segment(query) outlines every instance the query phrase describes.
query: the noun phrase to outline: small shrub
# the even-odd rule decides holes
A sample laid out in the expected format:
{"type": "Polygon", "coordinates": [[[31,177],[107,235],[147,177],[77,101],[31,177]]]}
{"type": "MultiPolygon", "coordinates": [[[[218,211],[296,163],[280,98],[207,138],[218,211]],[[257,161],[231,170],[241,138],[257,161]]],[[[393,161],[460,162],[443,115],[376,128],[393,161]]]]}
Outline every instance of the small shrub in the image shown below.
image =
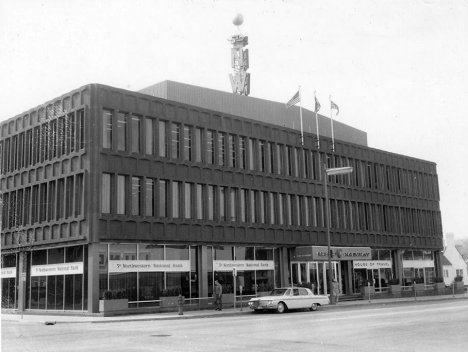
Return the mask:
{"type": "Polygon", "coordinates": [[[399,278],[391,278],[390,280],[389,278],[388,284],[391,285],[399,285],[400,283],[400,282],[399,278]]]}
{"type": "Polygon", "coordinates": [[[165,297],[179,296],[179,294],[182,294],[182,289],[179,285],[179,287],[175,287],[163,289],[160,296],[165,297]]]}
{"type": "Polygon", "coordinates": [[[127,295],[125,290],[118,290],[114,292],[114,299],[123,299],[127,298],[127,295]]]}
{"type": "MultiPolygon", "coordinates": [[[[268,292],[273,290],[275,285],[266,283],[262,283],[257,286],[257,292],[268,292]]],[[[303,287],[308,287],[306,286],[300,286],[303,287]]]]}
{"type": "Polygon", "coordinates": [[[455,277],[455,282],[459,282],[463,281],[463,276],[458,275],[458,276],[455,277]]]}
{"type": "Polygon", "coordinates": [[[111,300],[113,299],[113,295],[112,291],[106,290],[103,295],[103,299],[106,300],[111,300]]]}
{"type": "Polygon", "coordinates": [[[421,284],[424,283],[424,279],[421,277],[416,277],[412,279],[412,283],[413,282],[417,284],[421,284]]]}

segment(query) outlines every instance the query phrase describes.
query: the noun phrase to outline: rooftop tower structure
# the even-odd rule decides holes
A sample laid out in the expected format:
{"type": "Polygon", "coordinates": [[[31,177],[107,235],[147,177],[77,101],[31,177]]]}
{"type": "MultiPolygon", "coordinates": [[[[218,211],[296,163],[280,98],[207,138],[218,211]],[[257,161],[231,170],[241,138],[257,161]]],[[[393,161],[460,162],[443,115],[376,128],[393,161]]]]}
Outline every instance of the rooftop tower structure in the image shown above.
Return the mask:
{"type": "Polygon", "coordinates": [[[244,49],[248,44],[248,36],[243,36],[240,32],[240,26],[243,22],[243,17],[241,14],[237,14],[233,20],[233,24],[237,26],[239,30],[239,34],[233,35],[231,36],[230,41],[232,43],[231,54],[231,65],[234,70],[234,74],[229,74],[233,93],[248,96],[250,93],[250,73],[246,73],[249,67],[249,60],[248,49],[244,49]]]}

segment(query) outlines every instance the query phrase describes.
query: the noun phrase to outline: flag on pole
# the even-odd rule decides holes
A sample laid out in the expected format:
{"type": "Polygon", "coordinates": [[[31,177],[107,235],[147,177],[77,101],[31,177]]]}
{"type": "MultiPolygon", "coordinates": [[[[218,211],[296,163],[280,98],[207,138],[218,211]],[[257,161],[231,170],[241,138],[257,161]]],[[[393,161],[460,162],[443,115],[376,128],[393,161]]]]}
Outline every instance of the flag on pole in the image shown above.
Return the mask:
{"type": "Polygon", "coordinates": [[[337,111],[336,115],[340,114],[339,113],[339,108],[332,100],[331,103],[331,109],[336,109],[337,111]]]}
{"type": "Polygon", "coordinates": [[[293,106],[299,102],[300,102],[300,98],[299,89],[296,94],[285,104],[287,109],[288,108],[292,106],[293,106]]]}
{"type": "Polygon", "coordinates": [[[315,111],[317,114],[320,110],[321,106],[319,102],[315,96],[315,111]]]}
{"type": "MultiPolygon", "coordinates": [[[[317,149],[320,149],[320,142],[319,131],[318,114],[319,109],[320,111],[321,106],[319,102],[316,97],[316,93],[314,90],[315,108],[316,127],[317,139],[317,149]]],[[[320,159],[320,155],[319,153],[319,157],[320,159]]],[[[320,162],[319,163],[320,165],[320,162]]]]}

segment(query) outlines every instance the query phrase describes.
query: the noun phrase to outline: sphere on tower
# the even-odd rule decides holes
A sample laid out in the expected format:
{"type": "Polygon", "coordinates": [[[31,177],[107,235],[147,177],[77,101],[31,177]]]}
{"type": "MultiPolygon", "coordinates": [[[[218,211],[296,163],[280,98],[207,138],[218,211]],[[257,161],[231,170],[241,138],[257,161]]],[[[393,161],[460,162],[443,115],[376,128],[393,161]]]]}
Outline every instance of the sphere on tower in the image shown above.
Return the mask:
{"type": "Polygon", "coordinates": [[[243,15],[239,13],[237,14],[236,14],[232,22],[233,22],[234,25],[238,26],[242,25],[242,24],[244,20],[243,15]]]}

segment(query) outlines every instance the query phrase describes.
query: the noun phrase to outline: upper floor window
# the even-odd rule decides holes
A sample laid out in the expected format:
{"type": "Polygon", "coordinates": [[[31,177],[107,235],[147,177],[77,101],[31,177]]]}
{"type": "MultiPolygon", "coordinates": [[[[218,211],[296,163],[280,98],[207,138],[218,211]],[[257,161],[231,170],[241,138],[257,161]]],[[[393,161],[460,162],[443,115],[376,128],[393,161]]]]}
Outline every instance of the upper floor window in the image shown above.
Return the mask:
{"type": "MultiPolygon", "coordinates": [[[[102,133],[103,131],[102,140],[102,147],[107,149],[111,149],[112,147],[113,128],[112,121],[112,112],[107,110],[103,110],[102,117],[102,133]]],[[[56,151],[55,144],[53,141],[52,145],[52,149],[53,157],[57,156],[56,155],[56,151]]],[[[52,125],[52,130],[56,129],[56,121],[54,121],[52,125]]],[[[52,133],[53,137],[56,134],[52,133]]]]}
{"type": "Polygon", "coordinates": [[[239,165],[241,169],[245,169],[246,167],[246,138],[241,136],[240,138],[239,136],[239,165]]]}
{"type": "Polygon", "coordinates": [[[195,145],[196,143],[195,152],[195,161],[198,162],[202,162],[202,148],[203,142],[202,137],[203,139],[202,129],[200,128],[195,128],[195,145]]]}
{"type": "Polygon", "coordinates": [[[225,134],[223,133],[218,133],[218,149],[219,147],[218,154],[218,162],[220,166],[225,166],[226,164],[225,160],[226,144],[225,146],[226,141],[225,134]]]}
{"type": "Polygon", "coordinates": [[[154,152],[154,130],[153,132],[154,124],[154,120],[151,118],[146,118],[145,135],[145,153],[151,156],[154,152]]]}
{"type": "Polygon", "coordinates": [[[162,157],[167,157],[168,153],[167,138],[167,122],[160,119],[159,124],[158,136],[159,138],[159,156],[162,157]]]}
{"type": "Polygon", "coordinates": [[[220,221],[226,221],[226,187],[220,186],[219,189],[219,213],[220,221]]]}
{"type": "Polygon", "coordinates": [[[172,217],[175,218],[179,218],[180,216],[180,187],[181,183],[177,181],[173,181],[172,184],[172,217]]]}
{"type": "Polygon", "coordinates": [[[274,144],[270,142],[267,143],[268,147],[269,160],[268,167],[268,173],[273,173],[274,171],[274,144]]]}
{"type": "Polygon", "coordinates": [[[126,151],[127,149],[127,114],[126,114],[122,112],[118,112],[117,115],[117,142],[118,150],[121,151],[126,151]]]}
{"type": "Polygon", "coordinates": [[[209,185],[208,186],[208,220],[214,220],[215,214],[215,186],[209,185]]]}
{"type": "Polygon", "coordinates": [[[193,217],[192,212],[192,202],[193,186],[194,188],[193,183],[185,183],[184,199],[185,213],[185,217],[186,219],[190,219],[193,217]]]}
{"type": "Polygon", "coordinates": [[[278,144],[276,146],[277,168],[277,174],[282,174],[283,170],[284,155],[282,151],[282,146],[278,144]]]}
{"type": "Polygon", "coordinates": [[[214,132],[215,131],[208,130],[206,133],[206,162],[209,164],[214,164],[215,159],[214,132]]]}
{"type": "Polygon", "coordinates": [[[150,216],[150,217],[154,216],[154,212],[155,192],[155,187],[154,180],[150,178],[146,179],[145,201],[146,216],[150,216]]]}
{"type": "Polygon", "coordinates": [[[160,180],[159,183],[159,216],[162,217],[167,217],[168,192],[167,190],[168,186],[168,181],[164,180],[160,180]]]}
{"type": "Polygon", "coordinates": [[[259,171],[263,172],[265,171],[266,157],[265,142],[260,140],[258,142],[259,160],[259,171]]]}
{"type": "Polygon", "coordinates": [[[193,144],[192,135],[192,128],[189,126],[184,126],[184,160],[188,161],[192,161],[192,142],[193,144]]]}
{"type": "Polygon", "coordinates": [[[254,146],[255,144],[253,139],[249,138],[249,170],[254,170],[255,168],[255,159],[254,146]]]}
{"type": "Polygon", "coordinates": [[[125,214],[126,212],[126,176],[122,175],[118,175],[117,178],[117,214],[125,214]]]}
{"type": "Polygon", "coordinates": [[[172,136],[172,158],[179,158],[180,154],[180,124],[172,123],[172,132],[171,130],[172,136]]]}
{"type": "Polygon", "coordinates": [[[141,209],[140,211],[141,203],[141,181],[142,183],[141,177],[132,177],[132,215],[137,216],[141,214],[141,209]]]}
{"type": "Polygon", "coordinates": [[[140,143],[141,123],[141,117],[136,115],[132,115],[132,142],[131,140],[132,150],[130,150],[134,153],[140,153],[140,143]]]}
{"type": "Polygon", "coordinates": [[[228,134],[229,152],[229,167],[235,168],[236,166],[236,153],[235,136],[230,134],[229,136],[228,134]]]}

